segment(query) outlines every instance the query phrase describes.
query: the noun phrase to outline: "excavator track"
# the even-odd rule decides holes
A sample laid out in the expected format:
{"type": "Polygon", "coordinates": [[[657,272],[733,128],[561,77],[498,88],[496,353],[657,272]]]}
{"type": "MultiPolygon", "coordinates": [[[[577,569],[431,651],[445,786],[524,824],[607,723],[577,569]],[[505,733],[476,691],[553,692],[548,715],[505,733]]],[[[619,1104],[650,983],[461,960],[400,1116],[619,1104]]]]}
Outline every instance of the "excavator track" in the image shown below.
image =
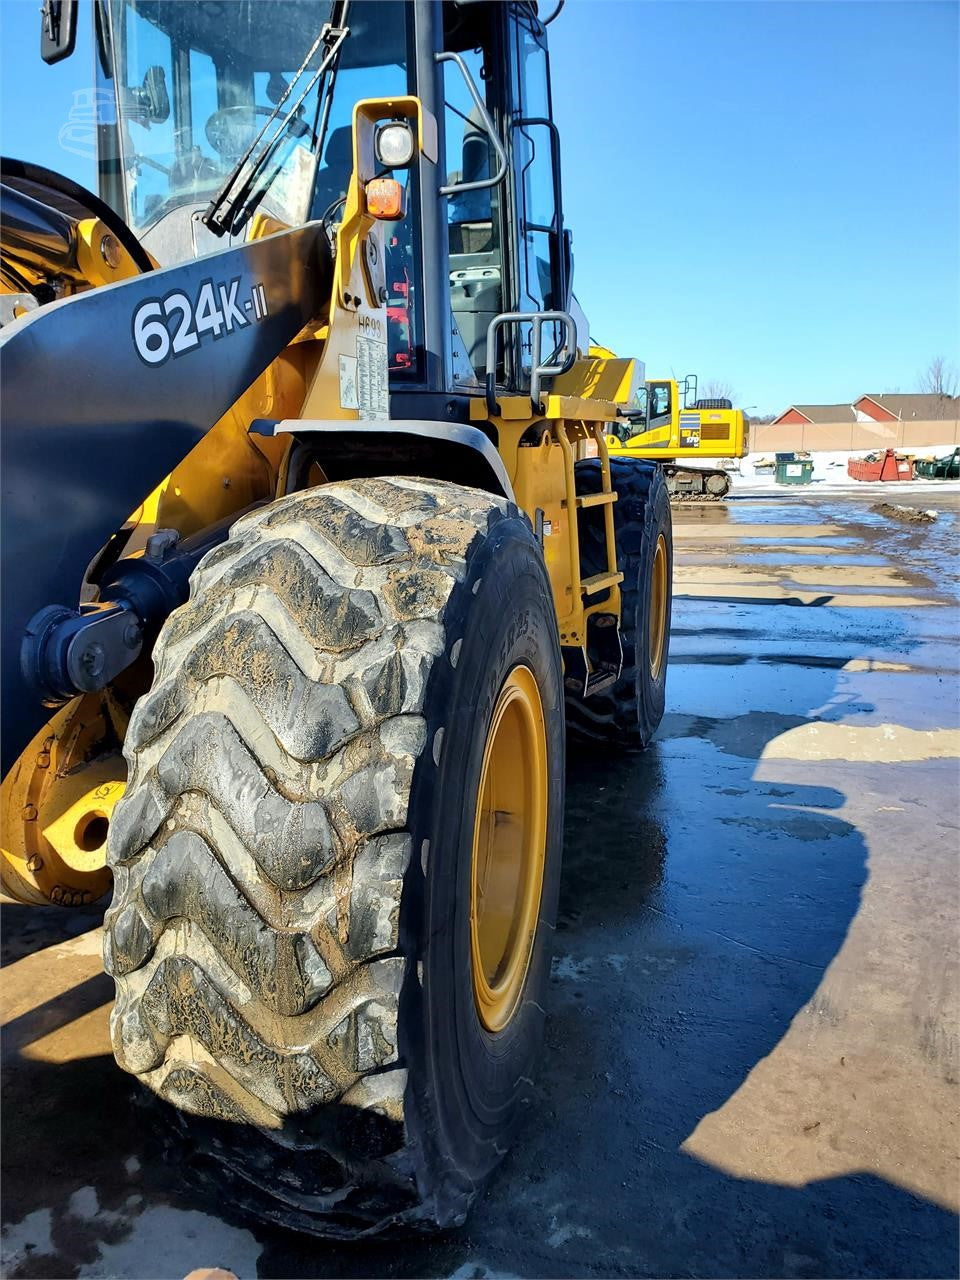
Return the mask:
{"type": "Polygon", "coordinates": [[[722,501],[728,494],[731,487],[730,475],[722,469],[710,469],[687,467],[665,464],[663,470],[671,502],[694,501],[722,501]]]}

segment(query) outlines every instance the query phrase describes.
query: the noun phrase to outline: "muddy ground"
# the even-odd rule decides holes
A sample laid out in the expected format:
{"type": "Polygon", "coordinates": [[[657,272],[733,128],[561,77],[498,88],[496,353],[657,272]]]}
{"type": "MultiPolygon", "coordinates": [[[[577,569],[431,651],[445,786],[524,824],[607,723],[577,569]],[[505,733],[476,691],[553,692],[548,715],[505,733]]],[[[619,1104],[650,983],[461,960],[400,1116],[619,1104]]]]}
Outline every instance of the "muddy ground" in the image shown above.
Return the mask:
{"type": "Polygon", "coordinates": [[[913,527],[871,511],[879,485],[856,492],[769,492],[676,511],[676,592],[667,715],[655,744],[643,757],[571,758],[564,881],[545,1060],[536,1104],[522,1137],[461,1231],[437,1239],[334,1246],[241,1221],[228,1204],[202,1197],[181,1179],[182,1153],[155,1147],[150,1124],[109,1054],[107,1019],[112,984],[100,973],[98,915],[3,905],[3,1275],[11,1277],[181,1277],[197,1265],[227,1265],[241,1277],[372,1276],[812,1276],[938,1277],[957,1276],[958,882],[958,486],[898,486],[897,500],[940,509],[936,523],[913,527]]]}

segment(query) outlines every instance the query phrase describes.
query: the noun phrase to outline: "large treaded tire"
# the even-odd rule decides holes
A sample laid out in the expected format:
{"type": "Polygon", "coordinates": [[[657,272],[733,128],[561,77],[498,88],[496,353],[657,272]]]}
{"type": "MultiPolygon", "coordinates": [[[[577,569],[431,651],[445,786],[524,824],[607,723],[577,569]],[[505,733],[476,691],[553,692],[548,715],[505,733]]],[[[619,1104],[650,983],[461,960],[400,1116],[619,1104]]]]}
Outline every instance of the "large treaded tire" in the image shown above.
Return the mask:
{"type": "MultiPolygon", "coordinates": [[[[647,747],[664,714],[672,596],[672,525],[668,490],[660,465],[642,460],[610,456],[612,484],[619,497],[613,508],[619,570],[625,575],[621,585],[623,666],[620,678],[612,687],[583,699],[568,689],[566,699],[568,725],[572,739],[635,749],[647,747]],[[650,602],[654,554],[659,536],[664,538],[667,561],[667,600],[663,657],[658,678],[652,676],[650,660],[650,602]]],[[[584,576],[606,572],[606,547],[602,506],[583,509],[579,516],[581,567],[584,576]]],[[[600,461],[592,458],[575,464],[577,493],[592,494],[602,489],[600,461]]]]}
{"type": "Polygon", "coordinates": [[[399,1223],[424,1228],[460,1224],[481,1182],[503,1154],[529,1093],[540,1045],[558,888],[562,828],[564,733],[561,660],[549,581],[529,521],[510,503],[474,489],[410,479],[367,479],[321,486],[244,517],[195,570],[189,602],[169,618],[155,647],[155,684],[134,710],[125,747],[130,781],[111,823],[108,852],[116,883],[105,935],[105,965],[117,982],[111,1032],[117,1061],[169,1104],[233,1201],[263,1217],[327,1236],[357,1236],[399,1223]],[[546,866],[536,938],[520,1008],[503,1031],[491,1036],[478,1021],[471,982],[469,935],[470,868],[477,783],[489,718],[506,674],[519,663],[531,667],[543,701],[549,767],[546,866]]]}

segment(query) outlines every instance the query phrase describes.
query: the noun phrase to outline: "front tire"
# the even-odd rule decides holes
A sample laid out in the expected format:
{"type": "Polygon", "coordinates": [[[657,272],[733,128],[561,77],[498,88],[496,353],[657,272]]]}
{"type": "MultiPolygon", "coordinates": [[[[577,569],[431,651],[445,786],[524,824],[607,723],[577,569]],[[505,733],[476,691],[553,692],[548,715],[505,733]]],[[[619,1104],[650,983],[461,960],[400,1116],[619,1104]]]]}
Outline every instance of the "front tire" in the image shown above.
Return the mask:
{"type": "MultiPolygon", "coordinates": [[[[170,617],[155,647],[156,683],[134,711],[126,746],[130,781],[110,828],[115,897],[107,919],[106,962],[118,988],[111,1028],[118,1061],[176,1109],[202,1118],[201,1151],[240,1202],[264,1217],[321,1234],[353,1237],[396,1223],[443,1227],[461,1222],[480,1183],[502,1156],[519,1117],[539,1053],[558,886],[562,827],[564,733],[560,657],[549,581],[529,523],[506,501],[458,486],[403,479],[346,481],[292,496],[239,521],[227,542],[206,557],[194,575],[190,602],[170,617]],[[541,859],[531,936],[516,952],[523,971],[503,1026],[485,1025],[472,960],[474,871],[491,726],[510,680],[523,682],[541,713],[542,780],[529,792],[542,800],[532,838],[523,813],[507,815],[541,859]]],[[[498,983],[495,942],[488,979],[498,983]]]]}

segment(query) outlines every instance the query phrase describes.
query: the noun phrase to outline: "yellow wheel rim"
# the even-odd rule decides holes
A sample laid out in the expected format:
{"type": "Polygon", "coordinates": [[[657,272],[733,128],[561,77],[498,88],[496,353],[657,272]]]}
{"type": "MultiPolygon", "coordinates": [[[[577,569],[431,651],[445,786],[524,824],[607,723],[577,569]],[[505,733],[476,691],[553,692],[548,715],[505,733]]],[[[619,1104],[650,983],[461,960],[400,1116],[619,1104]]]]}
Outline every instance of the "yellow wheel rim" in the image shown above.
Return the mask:
{"type": "Polygon", "coordinates": [[[657,540],[651,577],[651,590],[649,632],[649,656],[651,677],[655,680],[659,678],[663,667],[665,647],[668,588],[667,577],[667,558],[665,540],[662,532],[657,540]]]}
{"type": "Polygon", "coordinates": [[[543,708],[534,674],[524,665],[510,672],[500,693],[487,734],[480,777],[473,842],[470,911],[471,963],[475,1004],[482,1024],[490,1033],[505,1029],[519,1006],[536,935],[543,881],[547,815],[547,752],[543,708]]]}

